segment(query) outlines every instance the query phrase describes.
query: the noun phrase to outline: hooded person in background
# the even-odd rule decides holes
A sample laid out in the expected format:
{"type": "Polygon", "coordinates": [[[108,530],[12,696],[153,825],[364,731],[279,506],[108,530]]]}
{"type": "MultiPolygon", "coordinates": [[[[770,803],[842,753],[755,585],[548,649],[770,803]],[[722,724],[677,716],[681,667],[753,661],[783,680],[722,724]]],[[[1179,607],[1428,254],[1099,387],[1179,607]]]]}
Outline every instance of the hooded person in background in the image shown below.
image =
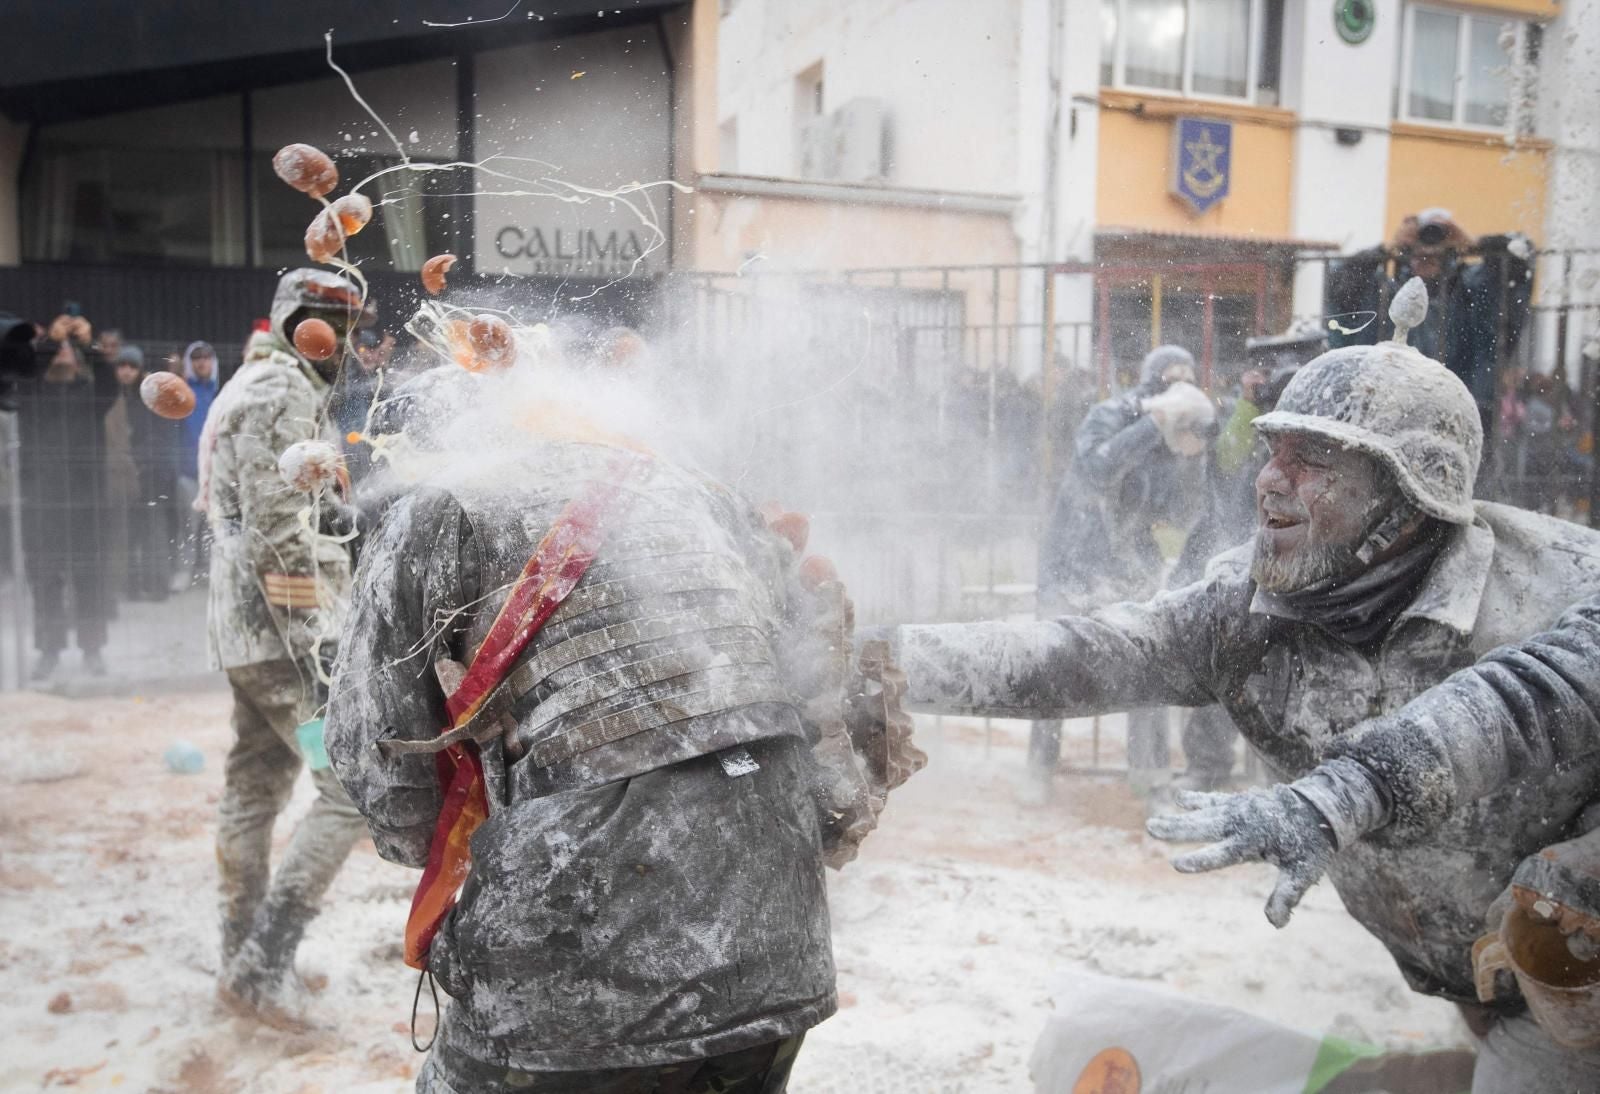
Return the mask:
{"type": "MultiPolygon", "coordinates": [[[[1423,801],[1400,812],[1393,785],[1415,768],[1402,748],[1394,766],[1341,753],[1352,729],[1368,719],[1393,712],[1492,648],[1554,622],[1575,590],[1600,588],[1600,532],[1470,497],[1483,446],[1476,404],[1460,380],[1403,343],[1405,332],[1427,314],[1421,283],[1414,280],[1397,295],[1391,312],[1401,341],[1329,351],[1299,371],[1273,411],[1254,423],[1272,448],[1258,481],[1259,524],[1255,544],[1216,559],[1203,581],[1151,601],[1048,622],[900,627],[897,638],[913,704],[949,713],[1079,715],[1145,704],[1222,704],[1280,785],[1241,796],[1180,796],[1179,804],[1213,807],[1151,821],[1151,833],[1170,839],[1223,839],[1223,844],[1178,860],[1184,869],[1208,869],[1253,856],[1289,865],[1267,905],[1268,919],[1281,927],[1315,874],[1326,867],[1347,910],[1387,947],[1413,989],[1477,1007],[1472,953],[1489,912],[1522,862],[1594,828],[1600,802],[1600,754],[1592,753],[1538,780],[1515,781],[1483,799],[1437,813],[1429,781],[1404,784],[1423,801]],[[1419,809],[1430,812],[1431,830],[1409,843],[1396,823],[1419,809]]],[[[1480,1014],[1487,1029],[1474,1086],[1480,1094],[1600,1089],[1600,1052],[1565,1050],[1521,1014],[1521,1001],[1509,994],[1480,1014]]],[[[1500,762],[1487,750],[1465,763],[1490,771],[1500,762]]]]}
{"type": "Polygon", "coordinates": [[[333,438],[326,421],[326,403],[348,334],[363,316],[360,292],[343,277],[315,269],[296,269],[282,275],[272,304],[270,332],[252,337],[248,360],[214,402],[203,428],[197,470],[203,484],[212,538],[208,619],[212,667],[226,670],[232,692],[234,741],[226,761],[217,840],[222,926],[220,997],[232,1008],[277,1025],[297,1025],[304,1017],[303,987],[294,971],[295,950],[320,901],[363,828],[361,818],[327,766],[311,770],[317,796],[275,873],[269,869],[274,819],[287,803],[302,762],[296,732],[324,705],[326,668],[334,656],[348,597],[351,562],[344,546],[314,531],[314,522],[303,519],[309,502],[279,473],[279,458],[296,442],[333,438]],[[313,363],[293,350],[292,334],[301,321],[315,317],[334,327],[340,349],[328,361],[313,363]]]}
{"type": "MultiPolygon", "coordinates": [[[[1153,532],[1157,523],[1186,527],[1194,518],[1202,492],[1208,437],[1215,423],[1215,406],[1197,386],[1193,356],[1180,346],[1162,345],[1143,359],[1138,386],[1095,405],[1075,432],[1074,459],[1059,490],[1040,543],[1038,598],[1041,617],[1152,594],[1161,587],[1165,563],[1153,532]]],[[[1165,711],[1140,711],[1130,716],[1128,754],[1130,777],[1141,793],[1155,789],[1170,763],[1165,711]]],[[[1046,720],[1033,725],[1023,797],[1034,804],[1048,800],[1060,754],[1060,721],[1046,720]]]]}
{"type": "Polygon", "coordinates": [[[1391,245],[1371,248],[1331,263],[1326,280],[1324,310],[1339,319],[1328,340],[1331,347],[1377,343],[1392,331],[1381,306],[1411,277],[1421,277],[1428,287],[1430,304],[1428,318],[1411,334],[1411,342],[1422,354],[1443,362],[1472,392],[1486,437],[1492,436],[1496,399],[1496,369],[1514,350],[1531,306],[1533,242],[1519,232],[1474,238],[1454,220],[1449,210],[1434,207],[1404,218],[1391,245]],[[1466,261],[1473,251],[1482,257],[1478,263],[1466,261]],[[1393,278],[1386,271],[1391,259],[1396,264],[1393,278]]]}
{"type": "Polygon", "coordinates": [[[181,422],[177,492],[179,500],[177,511],[179,558],[180,564],[172,579],[174,591],[181,591],[206,569],[208,561],[207,534],[202,513],[205,505],[198,505],[198,465],[201,434],[221,384],[216,351],[208,342],[194,341],[187,346],[183,355],[181,372],[194,394],[196,402],[195,410],[181,422]]]}
{"type": "Polygon", "coordinates": [[[33,599],[34,638],[39,654],[32,678],[42,682],[54,676],[70,633],[82,652],[84,669],[94,676],[107,672],[102,653],[112,606],[104,555],[104,417],[115,406],[119,390],[114,368],[91,343],[92,328],[82,316],[61,315],[35,344],[40,376],[19,390],[18,422],[21,517],[26,568],[33,599]]]}

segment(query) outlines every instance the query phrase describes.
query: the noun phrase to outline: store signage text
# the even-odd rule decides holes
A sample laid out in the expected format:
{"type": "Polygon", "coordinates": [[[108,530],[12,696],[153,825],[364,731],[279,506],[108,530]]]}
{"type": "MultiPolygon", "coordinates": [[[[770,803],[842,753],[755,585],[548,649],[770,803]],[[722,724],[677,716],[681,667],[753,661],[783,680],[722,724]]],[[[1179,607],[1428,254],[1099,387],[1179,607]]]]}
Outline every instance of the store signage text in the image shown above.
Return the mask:
{"type": "Polygon", "coordinates": [[[537,273],[629,273],[646,251],[638,231],[524,228],[509,225],[500,228],[495,235],[496,252],[504,259],[532,260],[537,273]]]}

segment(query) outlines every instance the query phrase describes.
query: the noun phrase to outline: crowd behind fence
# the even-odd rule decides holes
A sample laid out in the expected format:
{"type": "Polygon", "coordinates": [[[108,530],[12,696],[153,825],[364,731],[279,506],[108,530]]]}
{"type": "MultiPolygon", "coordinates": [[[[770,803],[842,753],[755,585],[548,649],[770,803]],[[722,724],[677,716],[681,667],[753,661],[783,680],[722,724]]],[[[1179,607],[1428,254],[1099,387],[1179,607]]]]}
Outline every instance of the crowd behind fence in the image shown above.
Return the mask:
{"type": "MultiPolygon", "coordinates": [[[[863,621],[956,618],[1031,612],[1038,525],[1071,458],[1073,430],[1094,403],[1128,384],[1137,352],[1162,335],[1155,316],[1110,305],[1140,272],[1126,267],[1039,265],[855,271],[823,275],[674,275],[658,289],[657,304],[625,316],[645,329],[660,359],[711,420],[704,463],[758,501],[769,497],[813,514],[814,542],[835,557],[850,583],[863,621]]],[[[7,477],[0,501],[0,680],[11,688],[24,684],[34,643],[19,565],[91,558],[102,579],[113,646],[157,661],[164,649],[196,669],[203,654],[203,529],[189,522],[181,491],[130,501],[70,475],[46,506],[79,513],[78,524],[28,544],[19,499],[23,466],[65,466],[84,456],[83,434],[34,435],[35,451],[25,460],[14,414],[1,414],[7,477]],[[129,546],[128,529],[140,506],[159,512],[162,544],[155,563],[129,546]],[[155,564],[173,602],[160,613],[148,606],[163,582],[130,580],[130,572],[155,564]]],[[[1587,521],[1592,493],[1596,339],[1595,255],[1576,252],[1538,255],[1534,297],[1521,336],[1496,342],[1496,396],[1479,495],[1587,521]]],[[[1241,264],[1200,268],[1195,284],[1244,286],[1244,295],[1171,304],[1167,315],[1190,315],[1203,343],[1193,346],[1213,393],[1226,397],[1239,378],[1242,340],[1293,320],[1289,288],[1241,264]]],[[[142,341],[147,367],[158,367],[184,344],[169,338],[142,341]]],[[[239,361],[240,345],[216,346],[224,382],[239,361]]],[[[1327,265],[1329,255],[1303,255],[1290,276],[1327,265]]]]}

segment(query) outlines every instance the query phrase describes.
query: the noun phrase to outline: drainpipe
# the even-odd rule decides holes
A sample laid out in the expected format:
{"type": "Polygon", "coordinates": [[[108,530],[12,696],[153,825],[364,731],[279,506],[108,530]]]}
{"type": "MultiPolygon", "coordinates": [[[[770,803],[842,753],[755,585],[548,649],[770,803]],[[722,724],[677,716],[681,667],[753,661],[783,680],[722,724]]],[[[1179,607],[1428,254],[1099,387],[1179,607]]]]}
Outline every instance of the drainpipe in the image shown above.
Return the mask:
{"type": "Polygon", "coordinates": [[[1058,261],[1059,209],[1058,195],[1060,175],[1062,111],[1064,97],[1062,62],[1066,0],[1049,0],[1049,23],[1047,69],[1047,99],[1048,103],[1045,139],[1045,170],[1043,204],[1041,261],[1048,262],[1058,261]]]}

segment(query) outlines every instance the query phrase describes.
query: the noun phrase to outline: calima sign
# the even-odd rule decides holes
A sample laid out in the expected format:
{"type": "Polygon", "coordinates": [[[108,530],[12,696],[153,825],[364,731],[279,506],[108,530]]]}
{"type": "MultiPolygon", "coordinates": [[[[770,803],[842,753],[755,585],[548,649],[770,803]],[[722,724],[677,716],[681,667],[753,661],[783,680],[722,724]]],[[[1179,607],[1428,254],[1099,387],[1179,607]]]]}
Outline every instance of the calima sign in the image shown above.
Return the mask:
{"type": "Polygon", "coordinates": [[[495,233],[495,251],[503,259],[532,263],[531,268],[518,266],[536,274],[597,275],[628,275],[645,255],[646,244],[640,231],[630,230],[584,228],[570,229],[505,225],[495,233]]]}

